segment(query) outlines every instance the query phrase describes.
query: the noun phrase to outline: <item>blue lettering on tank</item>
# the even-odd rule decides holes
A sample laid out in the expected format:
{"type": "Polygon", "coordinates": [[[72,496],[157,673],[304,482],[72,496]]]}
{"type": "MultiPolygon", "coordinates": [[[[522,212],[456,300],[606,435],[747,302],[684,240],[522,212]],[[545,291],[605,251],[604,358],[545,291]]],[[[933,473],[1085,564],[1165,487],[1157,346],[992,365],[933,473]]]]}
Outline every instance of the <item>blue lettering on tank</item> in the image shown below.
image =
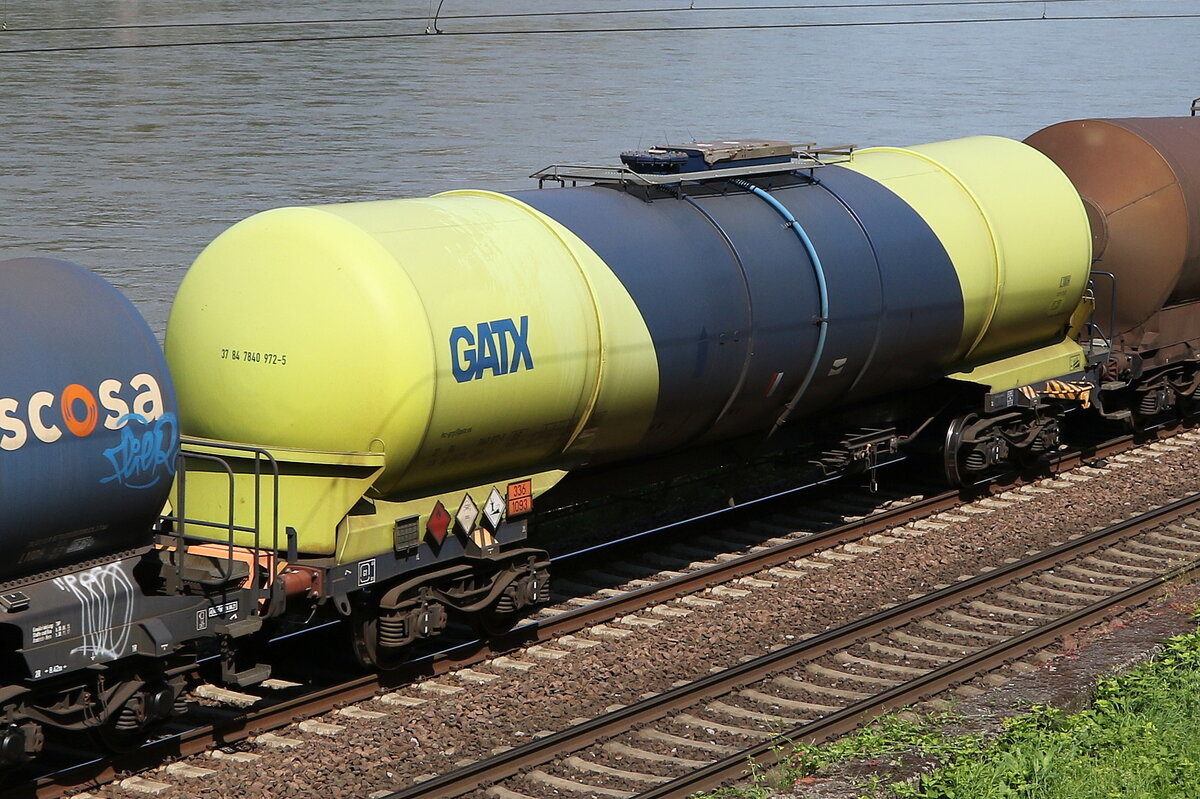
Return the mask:
{"type": "Polygon", "coordinates": [[[175,472],[175,462],[179,444],[178,427],[175,415],[169,411],[159,416],[151,426],[142,415],[134,413],[127,414],[118,421],[122,424],[120,443],[103,451],[113,469],[113,474],[100,480],[101,484],[116,481],[127,488],[144,489],[158,484],[164,476],[171,478],[175,472]]]}
{"type": "Polygon", "coordinates": [[[476,377],[482,377],[484,370],[491,370],[493,375],[507,374],[507,363],[502,364],[498,356],[498,351],[494,338],[495,334],[488,323],[478,323],[477,328],[478,356],[476,366],[476,377]]]}
{"type": "Polygon", "coordinates": [[[532,370],[534,366],[528,340],[528,316],[522,316],[517,323],[512,318],[477,323],[474,332],[467,326],[457,326],[452,329],[449,338],[451,357],[451,369],[456,381],[460,383],[483,378],[488,371],[494,376],[514,373],[522,368],[532,370]]]}
{"type": "Polygon", "coordinates": [[[457,326],[450,332],[450,345],[452,360],[452,371],[456,380],[461,383],[472,379],[475,375],[476,359],[475,346],[475,339],[470,330],[464,326],[457,326]]]}
{"type": "Polygon", "coordinates": [[[518,328],[511,318],[492,323],[493,327],[498,324],[503,326],[504,331],[513,344],[512,358],[510,372],[515,372],[520,368],[520,364],[524,363],[527,370],[533,370],[533,363],[528,344],[528,317],[523,315],[520,319],[520,327],[518,328]]]}

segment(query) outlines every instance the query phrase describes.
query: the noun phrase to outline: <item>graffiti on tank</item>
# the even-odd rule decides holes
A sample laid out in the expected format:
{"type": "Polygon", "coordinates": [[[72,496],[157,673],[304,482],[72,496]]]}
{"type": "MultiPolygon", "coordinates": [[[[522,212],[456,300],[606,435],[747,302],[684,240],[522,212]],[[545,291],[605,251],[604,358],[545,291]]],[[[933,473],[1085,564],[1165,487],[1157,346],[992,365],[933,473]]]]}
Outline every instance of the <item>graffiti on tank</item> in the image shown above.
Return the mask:
{"type": "Polygon", "coordinates": [[[457,326],[452,329],[449,338],[453,374],[457,382],[466,382],[483,378],[488,370],[495,376],[514,373],[523,367],[527,370],[533,370],[534,366],[528,343],[528,316],[521,316],[518,323],[511,318],[477,323],[474,330],[466,326],[457,326]]]}
{"type": "Polygon", "coordinates": [[[64,575],[53,579],[59,589],[72,594],[79,603],[81,615],[79,629],[83,644],[72,650],[72,654],[81,654],[95,661],[113,660],[122,656],[129,645],[135,592],[135,586],[118,562],[92,568],[77,574],[64,575]]]}
{"type": "Polygon", "coordinates": [[[179,438],[176,418],[173,413],[164,412],[151,424],[141,415],[131,413],[122,419],[121,438],[118,444],[103,451],[113,469],[113,474],[102,479],[101,483],[118,482],[127,488],[144,489],[157,485],[165,478],[170,479],[174,474],[179,438]]]}

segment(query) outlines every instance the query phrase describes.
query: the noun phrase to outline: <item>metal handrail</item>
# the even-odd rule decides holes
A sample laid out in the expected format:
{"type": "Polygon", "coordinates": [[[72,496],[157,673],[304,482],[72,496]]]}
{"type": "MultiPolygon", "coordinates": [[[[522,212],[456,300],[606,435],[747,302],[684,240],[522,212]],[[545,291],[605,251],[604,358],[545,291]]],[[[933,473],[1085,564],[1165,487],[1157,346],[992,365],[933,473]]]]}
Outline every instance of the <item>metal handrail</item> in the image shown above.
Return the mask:
{"type": "Polygon", "coordinates": [[[184,531],[188,521],[186,514],[186,480],[187,470],[186,461],[188,457],[215,463],[224,468],[228,478],[228,522],[225,526],[214,522],[204,522],[200,520],[191,520],[194,525],[228,530],[228,573],[232,574],[234,557],[235,535],[234,513],[235,505],[235,473],[227,461],[216,456],[197,453],[187,453],[181,449],[178,456],[177,479],[178,514],[176,518],[176,530],[177,572],[181,582],[186,548],[184,531]]]}
{"type": "Polygon", "coordinates": [[[1116,337],[1117,315],[1116,311],[1117,301],[1117,278],[1115,274],[1110,272],[1092,269],[1091,274],[1093,279],[1089,279],[1089,287],[1095,292],[1096,287],[1094,277],[1099,276],[1107,277],[1110,281],[1109,304],[1109,320],[1108,335],[1104,335],[1102,330],[1102,337],[1110,346],[1112,340],[1116,337]]]}
{"type": "MultiPolygon", "coordinates": [[[[177,460],[177,504],[175,516],[163,516],[163,522],[173,523],[178,555],[176,567],[178,578],[182,581],[187,526],[224,530],[228,532],[226,537],[228,573],[233,574],[235,539],[237,533],[253,534],[252,561],[255,566],[260,562],[264,549],[262,539],[262,483],[265,476],[272,481],[272,499],[271,564],[279,558],[279,492],[280,472],[278,463],[270,452],[255,446],[183,438],[177,460]],[[186,510],[188,459],[215,464],[225,472],[228,482],[228,515],[225,523],[208,520],[188,518],[186,510]],[[186,450],[181,447],[190,445],[252,455],[254,463],[253,471],[254,493],[253,522],[251,526],[235,523],[236,494],[236,473],[227,458],[214,454],[186,450]],[[263,475],[263,461],[269,464],[269,474],[263,475]]],[[[258,579],[252,579],[250,588],[258,599],[266,598],[269,606],[274,600],[276,589],[274,575],[268,575],[266,586],[260,587],[258,579]]]]}
{"type": "MultiPolygon", "coordinates": [[[[280,476],[278,462],[269,451],[256,446],[223,442],[214,442],[210,440],[181,438],[181,445],[189,444],[237,452],[253,454],[255,463],[255,525],[253,529],[240,527],[238,531],[255,533],[255,548],[260,549],[259,530],[261,526],[261,461],[265,459],[270,465],[273,484],[273,508],[272,547],[277,553],[279,549],[279,523],[278,519],[279,503],[278,487],[280,476]]],[[[198,458],[200,453],[190,453],[198,458]]]]}

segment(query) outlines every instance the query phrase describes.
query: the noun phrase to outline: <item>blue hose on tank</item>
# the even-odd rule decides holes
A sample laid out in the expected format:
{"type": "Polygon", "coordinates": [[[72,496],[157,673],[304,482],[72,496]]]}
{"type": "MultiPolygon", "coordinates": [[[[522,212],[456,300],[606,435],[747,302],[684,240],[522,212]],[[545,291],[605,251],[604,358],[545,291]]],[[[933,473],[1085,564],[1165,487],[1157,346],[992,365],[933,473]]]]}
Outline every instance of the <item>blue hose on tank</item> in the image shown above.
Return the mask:
{"type": "Polygon", "coordinates": [[[781,216],[800,241],[811,261],[818,286],[819,298],[818,338],[814,354],[808,369],[799,387],[770,431],[768,437],[774,434],[786,421],[811,383],[823,354],[828,328],[829,307],[828,292],[823,268],[820,259],[810,238],[790,211],[768,192],[757,186],[741,179],[731,179],[731,183],[750,192],[766,202],[781,216]]]}

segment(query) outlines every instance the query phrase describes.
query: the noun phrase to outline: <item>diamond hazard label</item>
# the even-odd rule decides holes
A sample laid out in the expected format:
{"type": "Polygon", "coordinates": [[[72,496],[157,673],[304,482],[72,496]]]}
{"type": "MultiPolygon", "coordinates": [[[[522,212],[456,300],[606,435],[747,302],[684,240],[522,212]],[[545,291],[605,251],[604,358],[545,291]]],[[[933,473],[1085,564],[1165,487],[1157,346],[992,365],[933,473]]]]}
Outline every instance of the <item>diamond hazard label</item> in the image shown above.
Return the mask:
{"type": "Polygon", "coordinates": [[[469,494],[466,494],[455,517],[459,527],[463,532],[469,534],[474,528],[480,514],[479,508],[469,494]]]}
{"type": "Polygon", "coordinates": [[[497,488],[493,487],[483,507],[483,523],[490,531],[495,531],[503,517],[506,501],[497,488]]]}
{"type": "Polygon", "coordinates": [[[435,505],[427,524],[427,533],[440,547],[448,532],[449,526],[452,520],[449,513],[439,500],[435,505]]]}

